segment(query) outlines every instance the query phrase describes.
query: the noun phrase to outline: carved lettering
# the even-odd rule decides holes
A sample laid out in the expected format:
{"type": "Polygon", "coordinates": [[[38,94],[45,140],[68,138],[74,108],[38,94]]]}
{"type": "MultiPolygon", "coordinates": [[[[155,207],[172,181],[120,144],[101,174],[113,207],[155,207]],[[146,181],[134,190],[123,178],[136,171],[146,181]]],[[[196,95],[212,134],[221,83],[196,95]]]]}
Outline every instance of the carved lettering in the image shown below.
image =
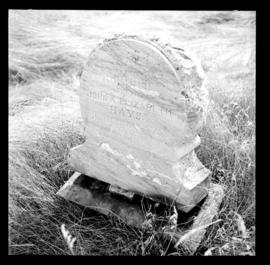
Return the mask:
{"type": "MultiPolygon", "coordinates": [[[[89,90],[88,95],[89,95],[89,99],[98,102],[108,103],[106,104],[110,106],[110,113],[112,114],[137,120],[142,120],[143,115],[140,111],[148,112],[157,113],[160,115],[171,116],[172,114],[172,110],[157,105],[149,102],[139,101],[135,100],[131,98],[132,94],[128,97],[122,94],[121,96],[113,94],[109,94],[103,91],[99,91],[89,90]],[[138,109],[139,111],[134,111],[138,109]]],[[[124,94],[130,94],[127,90],[124,94]]],[[[91,116],[95,119],[94,115],[91,116]]]]}
{"type": "Polygon", "coordinates": [[[124,107],[119,107],[110,105],[110,113],[115,115],[118,116],[126,117],[137,120],[142,120],[142,113],[134,111],[124,107]]]}

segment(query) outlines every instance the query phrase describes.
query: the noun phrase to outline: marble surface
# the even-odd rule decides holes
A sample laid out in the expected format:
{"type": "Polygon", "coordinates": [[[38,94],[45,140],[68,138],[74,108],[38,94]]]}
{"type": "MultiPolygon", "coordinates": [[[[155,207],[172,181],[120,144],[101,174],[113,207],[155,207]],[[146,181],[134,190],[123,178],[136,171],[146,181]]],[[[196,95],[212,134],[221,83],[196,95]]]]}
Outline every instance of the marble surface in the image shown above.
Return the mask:
{"type": "Polygon", "coordinates": [[[194,149],[200,144],[199,131],[203,125],[208,103],[207,92],[204,87],[204,75],[200,66],[196,60],[180,48],[173,47],[158,40],[149,40],[134,36],[120,36],[105,41],[96,47],[90,54],[87,65],[82,74],[79,96],[82,116],[85,124],[86,143],[72,149],[69,156],[69,162],[76,171],[130,191],[170,204],[175,202],[178,208],[184,211],[190,211],[208,192],[210,171],[204,167],[195,154],[194,149]]]}

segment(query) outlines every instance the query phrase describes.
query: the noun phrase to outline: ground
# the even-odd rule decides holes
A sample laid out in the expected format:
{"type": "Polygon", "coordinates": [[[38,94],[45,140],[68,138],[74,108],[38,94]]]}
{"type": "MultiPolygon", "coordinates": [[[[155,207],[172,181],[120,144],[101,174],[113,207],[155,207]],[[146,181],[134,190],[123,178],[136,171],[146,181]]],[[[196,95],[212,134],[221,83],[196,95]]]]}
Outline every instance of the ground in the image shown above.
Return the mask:
{"type": "Polygon", "coordinates": [[[161,240],[153,230],[137,230],[124,224],[119,220],[108,218],[61,199],[54,194],[72,174],[72,170],[65,161],[70,148],[84,141],[80,108],[77,93],[80,81],[80,75],[92,49],[106,38],[111,38],[115,34],[127,34],[157,37],[175,46],[187,49],[199,59],[206,74],[210,100],[209,111],[205,126],[200,134],[202,142],[196,153],[205,166],[212,171],[212,180],[226,187],[226,194],[217,219],[223,220],[207,228],[207,233],[195,255],[255,255],[255,45],[256,13],[252,11],[121,11],[65,11],[9,10],[9,254],[47,254],[60,255],[64,254],[91,255],[169,255],[190,255],[181,248],[171,249],[167,241],[161,240]],[[73,253],[68,247],[61,232],[63,222],[76,239],[73,253]]]}

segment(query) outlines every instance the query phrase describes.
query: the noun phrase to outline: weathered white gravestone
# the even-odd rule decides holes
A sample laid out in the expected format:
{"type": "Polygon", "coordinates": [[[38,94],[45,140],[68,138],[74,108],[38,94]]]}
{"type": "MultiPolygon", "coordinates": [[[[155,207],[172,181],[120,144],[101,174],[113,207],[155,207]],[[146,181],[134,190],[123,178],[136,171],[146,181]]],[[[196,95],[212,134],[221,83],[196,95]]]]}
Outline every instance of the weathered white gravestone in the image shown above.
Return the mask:
{"type": "MultiPolygon", "coordinates": [[[[111,185],[111,190],[119,190],[127,194],[136,193],[169,205],[173,202],[178,209],[187,212],[200,202],[208,193],[210,185],[210,171],[204,167],[195,154],[194,149],[201,143],[198,134],[203,124],[208,102],[207,92],[204,87],[204,80],[201,67],[182,49],[172,47],[168,44],[162,44],[157,40],[147,40],[133,36],[122,36],[106,40],[92,51],[89,57],[87,65],[82,75],[79,94],[82,115],[85,125],[86,142],[72,149],[69,158],[70,165],[78,172],[105,182],[111,185]]],[[[59,192],[67,198],[67,185],[59,192]]]]}

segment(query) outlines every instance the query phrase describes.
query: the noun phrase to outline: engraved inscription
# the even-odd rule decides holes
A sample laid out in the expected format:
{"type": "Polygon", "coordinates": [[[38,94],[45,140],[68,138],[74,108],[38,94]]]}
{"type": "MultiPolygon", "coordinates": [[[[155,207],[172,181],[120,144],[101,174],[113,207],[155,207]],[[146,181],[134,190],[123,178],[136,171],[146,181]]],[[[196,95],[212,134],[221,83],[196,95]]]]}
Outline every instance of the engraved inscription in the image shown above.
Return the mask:
{"type": "Polygon", "coordinates": [[[131,110],[127,108],[123,108],[115,106],[110,106],[110,112],[113,114],[126,117],[137,120],[142,120],[142,113],[131,110]]]}
{"type": "Polygon", "coordinates": [[[163,115],[170,116],[173,114],[171,110],[167,108],[161,107],[155,104],[149,102],[145,100],[139,101],[131,98],[135,96],[128,92],[128,91],[121,95],[108,94],[108,93],[103,91],[99,91],[89,90],[88,93],[89,99],[97,102],[104,103],[110,107],[110,113],[115,115],[124,117],[136,120],[142,120],[146,112],[155,113],[159,115],[163,115]],[[129,97],[125,96],[125,95],[131,94],[129,97]]]}

